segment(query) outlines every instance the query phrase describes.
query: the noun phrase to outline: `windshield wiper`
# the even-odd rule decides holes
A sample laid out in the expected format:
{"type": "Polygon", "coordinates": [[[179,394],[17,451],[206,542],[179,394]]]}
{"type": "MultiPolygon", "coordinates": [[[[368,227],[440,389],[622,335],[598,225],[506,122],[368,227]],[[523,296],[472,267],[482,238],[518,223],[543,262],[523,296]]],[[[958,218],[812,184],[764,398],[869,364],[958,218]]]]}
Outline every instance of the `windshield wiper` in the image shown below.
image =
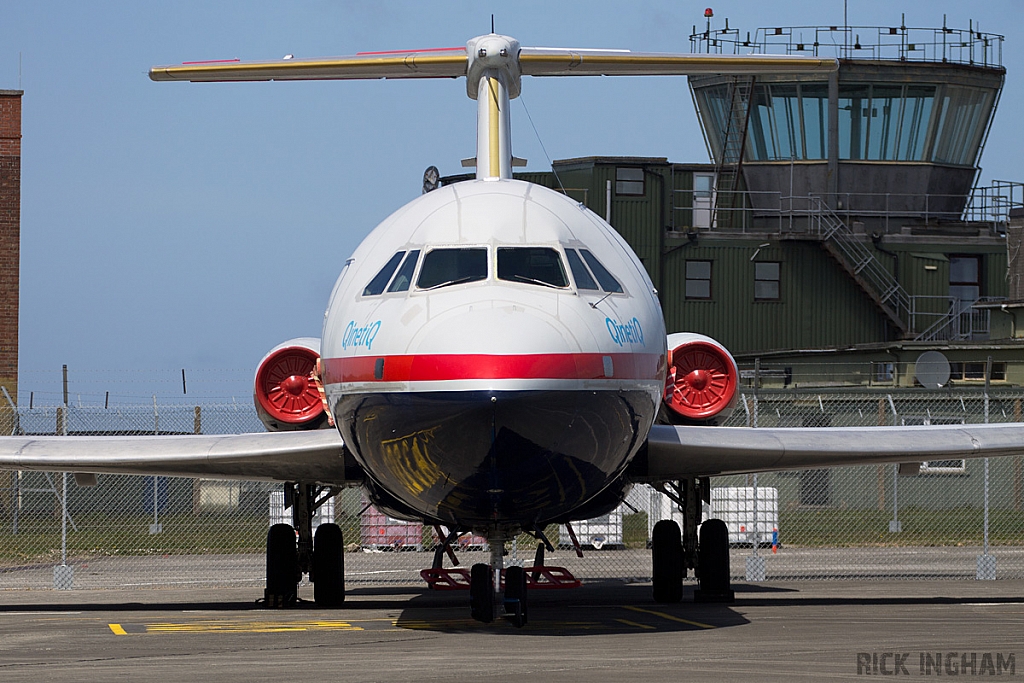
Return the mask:
{"type": "Polygon", "coordinates": [[[425,288],[420,288],[424,291],[428,291],[447,286],[459,284],[471,281],[476,281],[484,279],[483,277],[472,276],[466,276],[452,280],[447,281],[425,288]]]}
{"type": "Polygon", "coordinates": [[[507,278],[511,281],[515,281],[539,285],[558,289],[562,289],[563,287],[547,282],[517,274],[514,274],[507,278]]]}

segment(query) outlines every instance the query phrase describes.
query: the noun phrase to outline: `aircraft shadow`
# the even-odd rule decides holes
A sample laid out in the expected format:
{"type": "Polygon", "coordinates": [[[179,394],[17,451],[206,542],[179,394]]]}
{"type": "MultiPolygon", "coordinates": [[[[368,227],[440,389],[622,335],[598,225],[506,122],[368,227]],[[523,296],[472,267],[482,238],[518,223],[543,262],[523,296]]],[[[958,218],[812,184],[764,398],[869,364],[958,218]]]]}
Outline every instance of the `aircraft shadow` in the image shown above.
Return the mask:
{"type": "Polygon", "coordinates": [[[673,604],[660,604],[653,601],[649,584],[627,584],[616,580],[588,582],[580,588],[561,590],[532,590],[529,595],[529,623],[521,629],[515,628],[502,617],[496,615],[494,623],[486,624],[474,621],[470,616],[468,591],[427,591],[407,601],[395,625],[400,628],[446,633],[463,632],[485,632],[500,629],[503,634],[569,636],[603,635],[621,633],[702,631],[743,625],[750,622],[727,604],[694,604],[692,586],[685,587],[682,602],[673,604]]]}

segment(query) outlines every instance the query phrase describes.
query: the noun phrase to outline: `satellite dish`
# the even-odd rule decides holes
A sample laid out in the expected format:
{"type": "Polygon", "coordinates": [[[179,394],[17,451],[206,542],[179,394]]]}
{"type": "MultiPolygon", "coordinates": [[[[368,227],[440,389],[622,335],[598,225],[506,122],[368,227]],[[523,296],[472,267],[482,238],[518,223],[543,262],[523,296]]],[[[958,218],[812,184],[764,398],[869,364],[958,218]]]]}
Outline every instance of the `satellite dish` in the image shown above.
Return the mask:
{"type": "Polygon", "coordinates": [[[438,188],[440,175],[437,167],[432,165],[425,170],[423,176],[423,186],[422,193],[425,194],[438,188]]]}
{"type": "Polygon", "coordinates": [[[945,385],[950,380],[950,365],[948,359],[939,351],[927,351],[919,355],[915,363],[915,377],[922,386],[932,389],[936,389],[945,385]]]}

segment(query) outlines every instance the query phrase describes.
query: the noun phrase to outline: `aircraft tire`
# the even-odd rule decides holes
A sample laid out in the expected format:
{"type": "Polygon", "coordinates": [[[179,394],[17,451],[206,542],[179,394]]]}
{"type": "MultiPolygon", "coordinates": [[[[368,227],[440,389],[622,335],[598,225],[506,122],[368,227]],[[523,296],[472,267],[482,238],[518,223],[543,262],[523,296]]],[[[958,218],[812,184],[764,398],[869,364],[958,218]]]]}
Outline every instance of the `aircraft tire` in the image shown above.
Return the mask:
{"type": "Polygon", "coordinates": [[[700,529],[698,551],[698,557],[700,588],[702,592],[712,594],[725,594],[730,592],[730,566],[728,530],[724,521],[717,519],[711,519],[704,522],[700,529]]]}
{"type": "Polygon", "coordinates": [[[297,599],[297,585],[301,577],[294,527],[287,524],[275,524],[268,529],[267,537],[265,602],[267,607],[275,608],[293,606],[297,599]]]}
{"type": "Polygon", "coordinates": [[[483,623],[491,623],[494,618],[494,592],[493,573],[489,564],[477,563],[472,566],[470,584],[470,605],[472,618],[483,623]]]}
{"type": "Polygon", "coordinates": [[[671,520],[662,520],[656,523],[652,533],[652,572],[653,600],[660,603],[674,603],[682,600],[682,581],[684,572],[681,534],[678,524],[671,520]]]}
{"type": "Polygon", "coordinates": [[[512,566],[505,571],[505,587],[504,598],[506,615],[514,627],[521,628],[526,625],[528,619],[527,582],[527,577],[522,567],[512,566]]]}
{"type": "Polygon", "coordinates": [[[319,525],[315,534],[311,578],[313,580],[314,600],[319,607],[340,607],[345,599],[344,550],[343,533],[337,524],[326,523],[319,525]]]}

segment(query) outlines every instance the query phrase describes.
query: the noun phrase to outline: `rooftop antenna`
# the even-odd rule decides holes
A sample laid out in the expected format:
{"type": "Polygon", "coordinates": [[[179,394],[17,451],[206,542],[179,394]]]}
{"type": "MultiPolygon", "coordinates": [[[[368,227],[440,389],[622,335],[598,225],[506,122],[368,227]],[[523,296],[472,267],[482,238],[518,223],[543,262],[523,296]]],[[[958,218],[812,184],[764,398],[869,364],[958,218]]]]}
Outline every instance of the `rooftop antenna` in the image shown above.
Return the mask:
{"type": "Polygon", "coordinates": [[[848,58],[848,35],[849,31],[848,20],[848,0],[844,0],[844,52],[843,56],[848,58]]]}

